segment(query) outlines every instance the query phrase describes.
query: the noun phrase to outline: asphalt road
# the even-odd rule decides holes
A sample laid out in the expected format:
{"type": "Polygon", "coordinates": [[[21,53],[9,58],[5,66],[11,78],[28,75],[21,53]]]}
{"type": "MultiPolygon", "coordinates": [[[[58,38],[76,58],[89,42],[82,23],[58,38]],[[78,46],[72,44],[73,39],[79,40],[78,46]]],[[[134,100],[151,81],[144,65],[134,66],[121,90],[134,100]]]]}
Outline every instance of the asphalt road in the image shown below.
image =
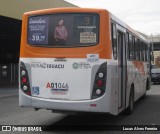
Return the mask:
{"type": "MultiPolygon", "coordinates": [[[[152,85],[150,90],[147,93],[147,95],[145,99],[141,99],[135,104],[134,111],[132,115],[126,116],[125,114],[121,114],[117,116],[103,115],[72,115],[56,113],[52,113],[51,111],[45,110],[40,110],[35,112],[32,108],[23,108],[19,107],[18,102],[18,89],[17,87],[11,88],[0,88],[0,125],[56,125],[56,126],[60,125],[65,126],[65,125],[74,126],[75,125],[88,127],[89,131],[84,130],[80,131],[76,131],[77,134],[79,132],[84,133],[90,133],[93,127],[95,127],[94,130],[95,133],[105,133],[105,129],[104,131],[98,129],[102,126],[109,125],[160,125],[160,85],[156,84],[158,85],[152,85]],[[96,127],[99,131],[95,132],[96,127]]],[[[152,131],[146,132],[139,132],[139,131],[135,133],[140,133],[144,134],[149,133],[160,133],[160,131],[158,132],[150,132],[152,131]]],[[[114,132],[110,132],[111,133],[121,133],[123,132],[118,132],[112,131],[114,132]]],[[[62,133],[66,133],[66,131],[62,131],[58,130],[62,133]]],[[[71,130],[68,132],[74,133],[76,132],[71,130]]],[[[134,132],[129,132],[130,134],[134,132]]],[[[107,133],[109,133],[108,130],[107,133]]],[[[56,132],[58,131],[57,129],[56,132]]]]}

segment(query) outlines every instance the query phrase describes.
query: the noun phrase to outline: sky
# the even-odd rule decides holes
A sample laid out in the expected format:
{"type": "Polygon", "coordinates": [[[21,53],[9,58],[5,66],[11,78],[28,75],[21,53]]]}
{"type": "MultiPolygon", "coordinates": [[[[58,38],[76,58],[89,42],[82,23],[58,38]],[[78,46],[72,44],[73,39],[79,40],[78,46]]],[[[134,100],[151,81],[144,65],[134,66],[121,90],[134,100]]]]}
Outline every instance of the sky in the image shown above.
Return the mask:
{"type": "Polygon", "coordinates": [[[154,34],[160,34],[160,0],[64,0],[80,7],[97,8],[101,8],[109,10],[112,13],[117,17],[134,29],[145,34],[149,35],[154,34]]]}

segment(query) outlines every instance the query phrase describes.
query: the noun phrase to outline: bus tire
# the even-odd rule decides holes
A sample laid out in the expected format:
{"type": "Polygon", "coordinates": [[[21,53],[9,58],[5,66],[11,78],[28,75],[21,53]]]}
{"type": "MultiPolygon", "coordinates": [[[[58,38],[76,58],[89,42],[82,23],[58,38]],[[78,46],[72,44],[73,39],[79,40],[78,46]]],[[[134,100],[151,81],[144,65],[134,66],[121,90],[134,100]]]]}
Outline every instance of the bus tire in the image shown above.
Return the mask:
{"type": "Polygon", "coordinates": [[[129,98],[129,104],[125,112],[126,112],[127,115],[129,115],[133,112],[134,106],[134,87],[132,85],[129,98]]]}
{"type": "Polygon", "coordinates": [[[151,89],[150,88],[150,84],[148,79],[147,79],[145,91],[144,95],[141,97],[144,98],[146,97],[147,90],[151,89]]]}
{"type": "Polygon", "coordinates": [[[142,95],[143,100],[146,96],[147,89],[148,91],[149,89],[149,83],[147,79],[145,91],[143,97],[142,95]]]}
{"type": "Polygon", "coordinates": [[[149,90],[150,88],[150,84],[148,79],[147,78],[146,86],[146,90],[149,90]]]}

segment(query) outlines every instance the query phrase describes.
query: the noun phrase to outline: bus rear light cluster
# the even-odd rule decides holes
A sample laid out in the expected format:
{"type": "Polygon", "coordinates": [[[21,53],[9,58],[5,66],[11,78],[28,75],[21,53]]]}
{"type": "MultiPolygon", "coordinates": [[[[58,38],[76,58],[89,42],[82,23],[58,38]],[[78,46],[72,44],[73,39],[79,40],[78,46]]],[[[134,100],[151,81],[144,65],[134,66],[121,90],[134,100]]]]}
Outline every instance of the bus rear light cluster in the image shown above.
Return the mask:
{"type": "Polygon", "coordinates": [[[27,70],[23,62],[21,62],[20,65],[20,85],[23,92],[28,95],[31,95],[31,93],[29,79],[28,75],[27,70]]]}
{"type": "Polygon", "coordinates": [[[95,99],[101,96],[105,93],[106,86],[107,72],[107,62],[106,62],[102,64],[99,68],[95,76],[94,85],[93,86],[92,99],[95,99]]]}

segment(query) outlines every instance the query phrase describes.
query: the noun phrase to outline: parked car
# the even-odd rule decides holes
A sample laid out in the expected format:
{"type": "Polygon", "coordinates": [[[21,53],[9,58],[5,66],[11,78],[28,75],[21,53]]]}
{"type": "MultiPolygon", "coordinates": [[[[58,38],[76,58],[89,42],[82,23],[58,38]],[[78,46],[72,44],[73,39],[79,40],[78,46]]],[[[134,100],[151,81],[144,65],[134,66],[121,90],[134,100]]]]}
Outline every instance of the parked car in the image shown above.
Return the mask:
{"type": "Polygon", "coordinates": [[[154,65],[152,65],[151,72],[151,82],[155,83],[157,83],[155,82],[160,83],[160,67],[158,67],[154,65]]]}

